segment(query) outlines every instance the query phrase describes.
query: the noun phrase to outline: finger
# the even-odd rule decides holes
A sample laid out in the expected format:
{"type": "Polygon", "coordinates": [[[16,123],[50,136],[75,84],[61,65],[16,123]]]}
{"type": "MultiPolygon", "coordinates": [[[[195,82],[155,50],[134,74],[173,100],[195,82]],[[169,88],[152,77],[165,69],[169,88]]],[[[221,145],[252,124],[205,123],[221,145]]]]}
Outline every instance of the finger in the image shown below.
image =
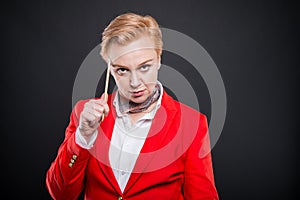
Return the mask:
{"type": "Polygon", "coordinates": [[[93,109],[95,106],[96,105],[102,105],[103,101],[104,103],[105,101],[99,99],[95,100],[97,99],[93,99],[89,101],[90,102],[85,103],[84,108],[89,108],[93,109]]]}
{"type": "Polygon", "coordinates": [[[95,109],[100,112],[105,114],[106,116],[109,112],[109,107],[107,103],[103,100],[99,99],[101,100],[97,100],[95,103],[95,109]]]}
{"type": "Polygon", "coordinates": [[[109,112],[109,108],[108,104],[104,104],[104,112],[105,116],[107,116],[109,112]]]}
{"type": "Polygon", "coordinates": [[[94,114],[87,112],[82,113],[82,116],[81,116],[83,120],[83,122],[88,122],[89,123],[96,120],[96,116],[94,114]]]}
{"type": "Polygon", "coordinates": [[[103,99],[98,99],[93,102],[93,103],[99,105],[103,105],[108,103],[103,99]]]}
{"type": "Polygon", "coordinates": [[[90,114],[95,116],[96,118],[100,118],[101,116],[104,112],[104,107],[100,107],[98,108],[90,108],[86,109],[86,112],[90,114]]]}
{"type": "Polygon", "coordinates": [[[103,93],[100,98],[100,99],[104,100],[105,94],[106,93],[103,93]]]}
{"type": "Polygon", "coordinates": [[[100,122],[99,124],[99,119],[98,119],[94,121],[91,121],[89,124],[89,125],[91,128],[95,128],[99,126],[100,122]]]}
{"type": "Polygon", "coordinates": [[[102,115],[103,112],[104,114],[105,106],[104,105],[96,104],[94,104],[92,108],[87,108],[87,111],[91,113],[95,113],[98,117],[98,113],[100,115],[102,115]]]}
{"type": "Polygon", "coordinates": [[[100,98],[100,99],[105,101],[106,102],[107,102],[108,94],[107,93],[103,93],[100,98]]]}
{"type": "Polygon", "coordinates": [[[83,122],[86,123],[87,123],[87,124],[90,128],[94,128],[100,124],[98,123],[100,118],[102,117],[100,116],[101,117],[97,117],[93,114],[87,112],[83,117],[83,122]]]}
{"type": "Polygon", "coordinates": [[[105,105],[101,106],[102,107],[98,109],[99,112],[104,113],[105,116],[107,116],[110,110],[108,104],[103,104],[105,105]]]}
{"type": "Polygon", "coordinates": [[[97,100],[93,100],[95,101],[89,102],[89,103],[85,105],[85,110],[87,110],[92,113],[95,109],[96,111],[100,112],[101,115],[104,109],[101,107],[105,107],[102,105],[106,103],[105,102],[97,100]]]}

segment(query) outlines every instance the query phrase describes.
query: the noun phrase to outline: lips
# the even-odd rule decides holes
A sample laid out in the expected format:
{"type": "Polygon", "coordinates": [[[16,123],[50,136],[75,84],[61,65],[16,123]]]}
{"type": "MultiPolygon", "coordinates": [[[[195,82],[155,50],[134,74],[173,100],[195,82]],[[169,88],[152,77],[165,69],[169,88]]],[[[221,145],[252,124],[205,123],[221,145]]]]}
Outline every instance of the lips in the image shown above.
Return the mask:
{"type": "Polygon", "coordinates": [[[145,90],[141,90],[137,91],[133,91],[132,93],[132,96],[137,97],[139,97],[143,95],[145,90]]]}

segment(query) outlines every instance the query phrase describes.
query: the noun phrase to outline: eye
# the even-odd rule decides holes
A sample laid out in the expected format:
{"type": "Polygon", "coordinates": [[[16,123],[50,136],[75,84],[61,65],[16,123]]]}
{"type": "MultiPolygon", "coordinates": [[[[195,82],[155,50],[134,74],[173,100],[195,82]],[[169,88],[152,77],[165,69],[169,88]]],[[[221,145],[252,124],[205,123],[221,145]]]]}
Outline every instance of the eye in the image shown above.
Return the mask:
{"type": "Polygon", "coordinates": [[[125,74],[128,70],[129,69],[123,68],[119,68],[115,71],[120,75],[121,75],[125,74]]]}
{"type": "Polygon", "coordinates": [[[147,64],[148,65],[142,65],[139,69],[143,72],[144,72],[148,71],[151,65],[147,64]]]}

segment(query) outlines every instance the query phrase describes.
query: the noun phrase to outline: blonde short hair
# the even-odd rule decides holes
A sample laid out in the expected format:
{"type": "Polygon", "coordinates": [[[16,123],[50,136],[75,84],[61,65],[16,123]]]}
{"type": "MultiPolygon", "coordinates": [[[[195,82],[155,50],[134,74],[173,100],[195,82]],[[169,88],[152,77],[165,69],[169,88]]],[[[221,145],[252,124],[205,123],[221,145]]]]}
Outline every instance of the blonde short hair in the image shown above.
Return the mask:
{"type": "Polygon", "coordinates": [[[134,13],[126,13],[118,16],[110,22],[110,23],[105,29],[102,34],[101,50],[100,54],[105,61],[108,59],[107,54],[109,46],[113,43],[118,43],[116,44],[124,45],[128,44],[143,35],[148,35],[153,42],[159,57],[162,52],[163,41],[162,43],[162,34],[158,24],[156,20],[152,17],[148,15],[144,16],[139,15],[134,13]]]}

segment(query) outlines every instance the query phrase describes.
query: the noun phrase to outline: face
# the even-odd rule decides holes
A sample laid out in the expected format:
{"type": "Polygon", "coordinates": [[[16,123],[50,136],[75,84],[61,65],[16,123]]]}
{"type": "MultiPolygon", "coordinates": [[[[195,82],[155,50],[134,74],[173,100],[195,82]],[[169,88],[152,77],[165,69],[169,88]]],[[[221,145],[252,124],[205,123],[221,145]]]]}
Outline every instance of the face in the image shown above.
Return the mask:
{"type": "Polygon", "coordinates": [[[122,101],[132,101],[136,103],[140,103],[144,102],[151,93],[157,83],[158,71],[160,67],[160,57],[157,52],[153,47],[153,43],[146,35],[126,45],[112,44],[109,49],[108,53],[108,57],[111,61],[111,73],[115,80],[122,101]]]}

